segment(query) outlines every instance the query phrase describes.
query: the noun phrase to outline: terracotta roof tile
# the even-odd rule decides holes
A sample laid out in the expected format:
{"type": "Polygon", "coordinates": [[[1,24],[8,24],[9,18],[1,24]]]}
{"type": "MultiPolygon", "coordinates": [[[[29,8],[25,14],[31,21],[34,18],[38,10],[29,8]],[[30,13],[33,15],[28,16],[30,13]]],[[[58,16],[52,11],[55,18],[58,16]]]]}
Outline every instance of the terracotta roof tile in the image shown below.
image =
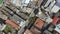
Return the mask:
{"type": "Polygon", "coordinates": [[[10,20],[8,19],[7,18],[6,23],[10,25],[16,29],[17,29],[17,30],[21,28],[16,24],[10,20]]]}
{"type": "Polygon", "coordinates": [[[53,20],[52,24],[53,22],[53,25],[56,25],[59,19],[58,17],[54,17],[53,20]]]}
{"type": "Polygon", "coordinates": [[[34,26],[38,27],[36,28],[42,29],[42,28],[44,24],[44,22],[39,18],[37,18],[34,24],[34,26]]]}
{"type": "Polygon", "coordinates": [[[31,31],[27,29],[25,32],[25,34],[29,34],[30,32],[31,31]]]}

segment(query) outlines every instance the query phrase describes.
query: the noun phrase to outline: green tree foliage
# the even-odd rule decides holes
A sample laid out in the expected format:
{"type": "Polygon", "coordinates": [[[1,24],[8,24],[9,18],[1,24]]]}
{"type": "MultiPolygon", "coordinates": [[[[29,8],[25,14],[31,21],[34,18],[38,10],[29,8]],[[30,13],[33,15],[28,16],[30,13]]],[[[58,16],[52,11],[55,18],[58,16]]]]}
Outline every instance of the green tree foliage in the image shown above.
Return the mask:
{"type": "Polygon", "coordinates": [[[0,4],[4,3],[3,2],[3,0],[0,0],[0,4]]]}

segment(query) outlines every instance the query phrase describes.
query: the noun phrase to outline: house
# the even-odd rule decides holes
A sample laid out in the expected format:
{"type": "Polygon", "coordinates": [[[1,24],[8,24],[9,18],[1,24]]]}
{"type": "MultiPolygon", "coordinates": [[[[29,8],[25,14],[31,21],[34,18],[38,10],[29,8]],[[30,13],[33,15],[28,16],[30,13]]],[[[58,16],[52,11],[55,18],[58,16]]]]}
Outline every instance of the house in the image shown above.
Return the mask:
{"type": "Polygon", "coordinates": [[[50,3],[54,0],[48,0],[45,5],[44,7],[48,7],[49,3],[52,4],[50,3]]]}
{"type": "Polygon", "coordinates": [[[58,23],[59,17],[54,17],[52,23],[54,25],[56,25],[58,23]]]}
{"type": "Polygon", "coordinates": [[[0,10],[0,18],[1,18],[5,20],[8,18],[6,15],[4,15],[0,10]]]}
{"type": "Polygon", "coordinates": [[[50,31],[46,30],[42,33],[45,34],[52,34],[50,31]]]}
{"type": "Polygon", "coordinates": [[[35,34],[41,34],[41,30],[40,30],[37,28],[33,26],[30,28],[30,31],[34,33],[35,34]]]}
{"type": "Polygon", "coordinates": [[[38,29],[42,29],[44,24],[44,22],[39,18],[37,18],[34,24],[34,26],[38,28],[38,29]]]}
{"type": "Polygon", "coordinates": [[[40,34],[42,32],[40,32],[35,29],[30,29],[32,30],[27,29],[24,33],[25,34],[40,34]]]}
{"type": "Polygon", "coordinates": [[[52,23],[48,28],[48,29],[51,33],[54,29],[55,27],[52,23]]]}
{"type": "Polygon", "coordinates": [[[27,6],[28,4],[31,0],[22,0],[20,7],[21,6],[27,6]]]}
{"type": "Polygon", "coordinates": [[[56,13],[60,10],[60,3],[57,2],[52,9],[51,12],[56,13]]]}
{"type": "Polygon", "coordinates": [[[25,21],[18,16],[14,14],[13,16],[9,18],[11,20],[17,24],[20,24],[21,21],[25,21]]]}
{"type": "Polygon", "coordinates": [[[17,30],[21,29],[20,28],[19,26],[12,21],[8,19],[4,22],[10,25],[17,30]]]}
{"type": "Polygon", "coordinates": [[[44,10],[48,11],[52,9],[56,2],[55,0],[48,0],[45,5],[44,7],[47,8],[44,10]]]}
{"type": "Polygon", "coordinates": [[[11,4],[11,1],[13,0],[6,0],[5,3],[7,4],[11,4]]]}
{"type": "MultiPolygon", "coordinates": [[[[55,7],[56,1],[54,0],[45,0],[44,2],[43,0],[42,6],[41,6],[43,10],[47,12],[52,13],[53,11],[55,8],[53,10],[54,5],[55,7]]],[[[59,11],[59,8],[57,6],[58,9],[59,11]]],[[[58,11],[57,10],[55,11],[54,12],[58,11]]]]}
{"type": "Polygon", "coordinates": [[[56,31],[52,31],[54,32],[51,34],[60,34],[56,31]]]}
{"type": "Polygon", "coordinates": [[[60,33],[60,23],[58,24],[57,24],[55,29],[54,30],[59,33],[60,33]]]}
{"type": "Polygon", "coordinates": [[[1,12],[5,15],[10,17],[11,16],[7,11],[7,10],[2,8],[1,12]]]}
{"type": "Polygon", "coordinates": [[[16,13],[23,19],[25,20],[29,18],[30,17],[25,14],[20,12],[16,13]]]}
{"type": "Polygon", "coordinates": [[[28,29],[23,33],[26,34],[34,34],[28,29]]]}
{"type": "Polygon", "coordinates": [[[23,10],[22,11],[26,13],[26,12],[30,14],[33,10],[32,8],[25,7],[21,9],[23,10]]]}
{"type": "Polygon", "coordinates": [[[44,22],[45,20],[46,16],[43,12],[42,13],[40,9],[36,16],[43,20],[44,22]]]}
{"type": "Polygon", "coordinates": [[[11,20],[21,27],[24,27],[25,21],[21,18],[18,16],[14,14],[11,18],[10,16],[10,20],[11,20]]]}

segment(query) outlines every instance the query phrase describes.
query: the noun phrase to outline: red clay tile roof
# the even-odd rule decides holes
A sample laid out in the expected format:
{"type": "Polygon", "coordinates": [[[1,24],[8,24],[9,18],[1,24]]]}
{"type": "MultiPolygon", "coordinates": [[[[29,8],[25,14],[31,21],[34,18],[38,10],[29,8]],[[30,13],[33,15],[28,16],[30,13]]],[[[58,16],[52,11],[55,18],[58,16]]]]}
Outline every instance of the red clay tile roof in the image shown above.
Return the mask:
{"type": "Polygon", "coordinates": [[[40,34],[42,32],[38,31],[38,29],[34,28],[33,28],[32,28],[29,30],[35,34],[40,34]]]}
{"type": "Polygon", "coordinates": [[[36,29],[30,30],[28,29],[23,33],[27,34],[31,33],[32,34],[41,34],[38,32],[34,30],[36,29]]]}
{"type": "Polygon", "coordinates": [[[27,29],[24,33],[27,34],[29,34],[30,30],[27,29]]]}
{"type": "Polygon", "coordinates": [[[10,25],[16,29],[17,29],[17,30],[21,28],[16,24],[10,20],[8,19],[7,18],[6,23],[10,25]]]}
{"type": "Polygon", "coordinates": [[[53,22],[53,25],[56,25],[59,19],[58,17],[54,17],[53,20],[52,24],[53,22]]]}
{"type": "Polygon", "coordinates": [[[36,28],[42,29],[42,28],[44,24],[44,22],[39,18],[37,18],[34,24],[34,26],[38,27],[36,28]]]}

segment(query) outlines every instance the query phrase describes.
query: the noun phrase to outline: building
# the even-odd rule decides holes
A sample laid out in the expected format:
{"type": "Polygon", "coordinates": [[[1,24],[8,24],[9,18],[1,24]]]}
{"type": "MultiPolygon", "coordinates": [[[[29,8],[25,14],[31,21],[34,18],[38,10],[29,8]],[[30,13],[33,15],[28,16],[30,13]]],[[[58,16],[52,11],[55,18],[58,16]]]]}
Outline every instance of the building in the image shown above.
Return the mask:
{"type": "Polygon", "coordinates": [[[34,33],[35,34],[41,34],[41,30],[40,30],[37,28],[33,26],[30,28],[30,31],[34,33]]]}
{"type": "Polygon", "coordinates": [[[0,10],[0,18],[1,18],[5,20],[8,18],[6,15],[4,15],[0,10]]]}
{"type": "Polygon", "coordinates": [[[39,18],[37,18],[34,24],[34,26],[40,29],[42,29],[44,24],[44,22],[39,18]]]}
{"type": "Polygon", "coordinates": [[[60,3],[57,2],[52,9],[51,12],[56,13],[60,10],[60,4],[59,6],[60,3]]]}
{"type": "Polygon", "coordinates": [[[20,24],[21,21],[25,21],[18,16],[14,14],[13,16],[9,18],[11,20],[17,24],[20,24]]]}
{"type": "Polygon", "coordinates": [[[6,0],[5,3],[6,4],[11,4],[11,1],[13,0],[6,0]]]}
{"type": "Polygon", "coordinates": [[[33,10],[32,8],[24,7],[23,9],[22,7],[22,12],[25,12],[26,14],[26,12],[30,14],[33,10]]]}
{"type": "Polygon", "coordinates": [[[17,30],[21,29],[20,28],[19,26],[12,21],[8,19],[5,21],[5,22],[10,25],[17,30]]]}
{"type": "Polygon", "coordinates": [[[11,20],[21,27],[24,27],[25,25],[24,26],[25,22],[22,18],[21,18],[18,16],[14,14],[11,18],[10,16],[10,20],[11,20]]]}
{"type": "Polygon", "coordinates": [[[53,29],[59,33],[60,33],[60,24],[57,24],[55,29],[53,29]]]}
{"type": "Polygon", "coordinates": [[[16,13],[22,18],[25,20],[29,18],[30,17],[25,14],[20,12],[16,13]]]}
{"type": "Polygon", "coordinates": [[[47,30],[46,30],[42,33],[45,34],[53,34],[47,30]]]}
{"type": "Polygon", "coordinates": [[[55,26],[51,24],[50,24],[48,28],[49,31],[52,32],[54,30],[55,26]]]}
{"type": "Polygon", "coordinates": [[[25,34],[41,34],[41,31],[36,28],[37,27],[32,26],[31,28],[26,30],[24,33],[25,34]]]}
{"type": "Polygon", "coordinates": [[[54,25],[56,25],[58,23],[59,19],[59,17],[54,17],[52,23],[54,25]]]}
{"type": "Polygon", "coordinates": [[[26,34],[34,34],[29,30],[28,29],[23,33],[26,34]]]}
{"type": "Polygon", "coordinates": [[[45,20],[46,16],[43,12],[42,13],[40,9],[36,16],[43,20],[44,22],[45,20]]]}

